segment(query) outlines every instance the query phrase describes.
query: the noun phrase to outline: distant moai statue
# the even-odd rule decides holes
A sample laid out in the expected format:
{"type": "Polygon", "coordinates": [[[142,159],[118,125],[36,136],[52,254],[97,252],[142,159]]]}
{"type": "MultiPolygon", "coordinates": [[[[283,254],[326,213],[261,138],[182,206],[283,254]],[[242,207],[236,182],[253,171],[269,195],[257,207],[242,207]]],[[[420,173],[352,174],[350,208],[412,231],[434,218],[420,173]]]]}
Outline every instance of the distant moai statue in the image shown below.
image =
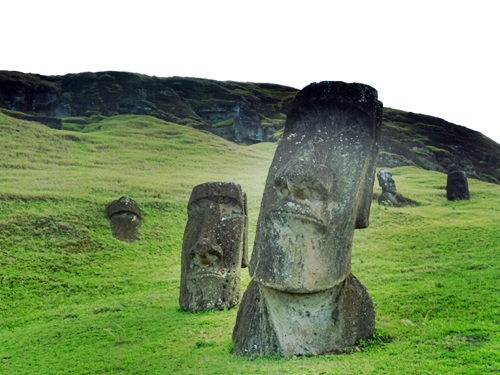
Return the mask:
{"type": "Polygon", "coordinates": [[[254,247],[249,269],[252,280],[242,299],[233,332],[234,354],[250,357],[277,355],[288,357],[296,355],[313,355],[350,350],[359,339],[368,339],[373,335],[375,322],[374,306],[368,292],[361,282],[350,273],[352,241],[354,229],[367,227],[375,177],[375,164],[381,128],[382,103],[378,101],[376,90],[364,84],[337,82],[323,82],[310,84],[297,94],[286,120],[283,138],[278,146],[268,174],[258,222],[254,247]]]}
{"type": "Polygon", "coordinates": [[[378,199],[378,203],[382,205],[394,207],[399,207],[409,205],[415,206],[420,204],[419,203],[411,199],[405,197],[397,192],[396,185],[391,173],[386,170],[380,170],[377,174],[378,181],[381,188],[382,188],[382,192],[378,199]]]}
{"type": "Polygon", "coordinates": [[[381,188],[382,188],[382,192],[378,199],[378,203],[382,205],[393,206],[399,206],[396,198],[397,192],[395,182],[390,171],[384,170],[380,170],[377,174],[378,181],[381,188]]]}
{"type": "Polygon", "coordinates": [[[447,194],[447,200],[451,201],[458,200],[469,200],[470,197],[469,192],[468,183],[466,173],[462,170],[455,166],[451,168],[447,176],[447,184],[446,188],[447,194]]]}
{"type": "Polygon", "coordinates": [[[197,312],[201,311],[229,309],[238,303],[241,297],[240,284],[240,272],[242,267],[246,267],[248,262],[248,218],[246,194],[242,192],[240,185],[232,182],[207,182],[194,187],[188,205],[188,217],[183,240],[181,266],[181,281],[179,303],[184,310],[197,312]]]}
{"type": "Polygon", "coordinates": [[[110,224],[113,236],[120,240],[128,242],[133,242],[139,238],[139,229],[140,225],[141,211],[137,203],[132,199],[126,196],[122,196],[122,197],[108,204],[106,208],[106,214],[110,220],[110,224]]]}

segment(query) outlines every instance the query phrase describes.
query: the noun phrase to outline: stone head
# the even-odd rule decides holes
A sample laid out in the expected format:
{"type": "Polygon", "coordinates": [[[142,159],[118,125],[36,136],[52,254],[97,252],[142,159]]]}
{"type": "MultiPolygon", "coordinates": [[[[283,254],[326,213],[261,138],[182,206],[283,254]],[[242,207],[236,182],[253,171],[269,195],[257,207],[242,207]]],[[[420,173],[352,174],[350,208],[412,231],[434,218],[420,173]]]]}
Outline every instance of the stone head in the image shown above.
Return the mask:
{"type": "Polygon", "coordinates": [[[346,278],[350,270],[351,246],[354,229],[367,227],[372,194],[381,124],[382,103],[378,101],[376,90],[367,85],[338,82],[322,82],[309,85],[298,93],[288,114],[282,139],[277,149],[268,174],[257,229],[254,249],[249,270],[253,278],[265,286],[283,291],[298,293],[309,293],[333,287],[346,278]]]}
{"type": "Polygon", "coordinates": [[[377,179],[378,177],[379,184],[382,189],[383,192],[391,193],[392,194],[396,194],[397,190],[394,179],[393,179],[392,175],[389,171],[385,170],[380,170],[377,174],[377,179]]]}
{"type": "Polygon", "coordinates": [[[198,311],[229,308],[236,304],[240,297],[240,269],[247,266],[247,219],[246,196],[241,190],[240,185],[229,182],[209,182],[196,186],[193,190],[188,205],[188,218],[183,239],[181,275],[181,287],[180,304],[185,310],[198,311]]]}
{"type": "Polygon", "coordinates": [[[122,196],[122,197],[108,204],[106,208],[106,214],[110,220],[110,224],[113,236],[123,241],[132,242],[139,238],[139,229],[140,225],[141,211],[137,203],[132,199],[126,196],[122,196]]]}
{"type": "Polygon", "coordinates": [[[463,170],[455,169],[448,173],[446,191],[447,189],[447,200],[467,200],[470,198],[469,193],[468,183],[467,179],[466,174],[463,170]]]}

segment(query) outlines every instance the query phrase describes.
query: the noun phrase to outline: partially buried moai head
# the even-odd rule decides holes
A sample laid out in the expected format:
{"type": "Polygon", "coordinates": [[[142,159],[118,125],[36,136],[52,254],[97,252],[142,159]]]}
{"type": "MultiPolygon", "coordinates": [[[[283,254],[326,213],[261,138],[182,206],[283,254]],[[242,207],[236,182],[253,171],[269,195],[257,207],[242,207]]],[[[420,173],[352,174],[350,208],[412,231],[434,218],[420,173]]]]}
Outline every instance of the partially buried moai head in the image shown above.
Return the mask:
{"type": "Polygon", "coordinates": [[[141,211],[137,203],[132,199],[126,196],[122,196],[122,197],[108,204],[106,208],[106,214],[110,220],[110,224],[113,236],[120,240],[128,242],[133,242],[139,238],[139,229],[140,225],[141,211]]]}
{"type": "Polygon", "coordinates": [[[293,293],[308,293],[332,288],[347,277],[350,271],[351,246],[354,229],[367,227],[372,195],[376,158],[381,125],[382,103],[378,101],[376,90],[367,85],[341,82],[322,82],[305,87],[297,96],[286,121],[283,138],[278,147],[269,171],[261,207],[252,259],[249,266],[252,277],[266,287],[293,293]]]}
{"type": "Polygon", "coordinates": [[[230,308],[240,301],[240,269],[247,266],[247,219],[246,196],[241,190],[240,185],[230,182],[208,182],[197,186],[193,190],[188,205],[188,221],[186,225],[183,241],[182,252],[180,304],[183,309],[191,311],[219,310],[230,308]]]}

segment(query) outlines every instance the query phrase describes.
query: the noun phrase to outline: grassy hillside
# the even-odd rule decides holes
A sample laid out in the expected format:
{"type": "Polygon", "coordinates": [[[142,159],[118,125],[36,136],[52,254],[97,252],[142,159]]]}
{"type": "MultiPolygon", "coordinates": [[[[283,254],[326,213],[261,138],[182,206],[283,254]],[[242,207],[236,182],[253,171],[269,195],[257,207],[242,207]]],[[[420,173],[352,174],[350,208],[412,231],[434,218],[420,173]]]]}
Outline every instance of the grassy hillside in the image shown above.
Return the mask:
{"type": "MultiPolygon", "coordinates": [[[[231,355],[231,334],[237,310],[194,314],[181,311],[178,305],[182,237],[186,220],[186,204],[193,185],[208,181],[237,181],[249,195],[251,244],[265,178],[276,145],[264,143],[248,147],[238,146],[207,133],[144,116],[118,116],[103,119],[85,127],[85,132],[58,131],[0,114],[0,373],[5,374],[354,374],[491,374],[500,372],[498,274],[500,242],[500,186],[470,179],[471,201],[447,202],[445,196],[446,175],[409,166],[391,169],[400,194],[422,203],[419,207],[385,208],[373,203],[370,228],[356,232],[353,255],[353,273],[368,287],[377,308],[376,337],[368,342],[359,342],[359,349],[350,354],[288,359],[270,357],[251,361],[231,355]],[[139,203],[143,212],[141,240],[130,245],[112,238],[104,209],[107,203],[127,194],[139,203]]],[[[249,283],[247,270],[243,270],[244,288],[249,283]]]]}

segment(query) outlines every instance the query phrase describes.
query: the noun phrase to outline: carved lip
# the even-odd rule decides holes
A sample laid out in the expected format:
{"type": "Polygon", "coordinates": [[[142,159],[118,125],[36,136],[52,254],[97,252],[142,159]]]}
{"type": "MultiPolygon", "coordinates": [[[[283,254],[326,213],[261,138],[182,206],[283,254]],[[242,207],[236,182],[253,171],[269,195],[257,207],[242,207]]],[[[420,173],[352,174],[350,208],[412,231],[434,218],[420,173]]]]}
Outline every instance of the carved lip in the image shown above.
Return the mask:
{"type": "Polygon", "coordinates": [[[191,279],[208,278],[213,278],[224,279],[227,275],[224,273],[206,270],[197,270],[195,271],[191,271],[189,278],[191,279]]]}
{"type": "Polygon", "coordinates": [[[282,203],[280,206],[276,205],[270,209],[268,213],[268,217],[272,219],[276,217],[280,218],[285,217],[289,217],[303,221],[309,222],[320,226],[323,228],[327,228],[327,220],[324,218],[313,209],[307,205],[302,204],[290,201],[282,203]]]}

